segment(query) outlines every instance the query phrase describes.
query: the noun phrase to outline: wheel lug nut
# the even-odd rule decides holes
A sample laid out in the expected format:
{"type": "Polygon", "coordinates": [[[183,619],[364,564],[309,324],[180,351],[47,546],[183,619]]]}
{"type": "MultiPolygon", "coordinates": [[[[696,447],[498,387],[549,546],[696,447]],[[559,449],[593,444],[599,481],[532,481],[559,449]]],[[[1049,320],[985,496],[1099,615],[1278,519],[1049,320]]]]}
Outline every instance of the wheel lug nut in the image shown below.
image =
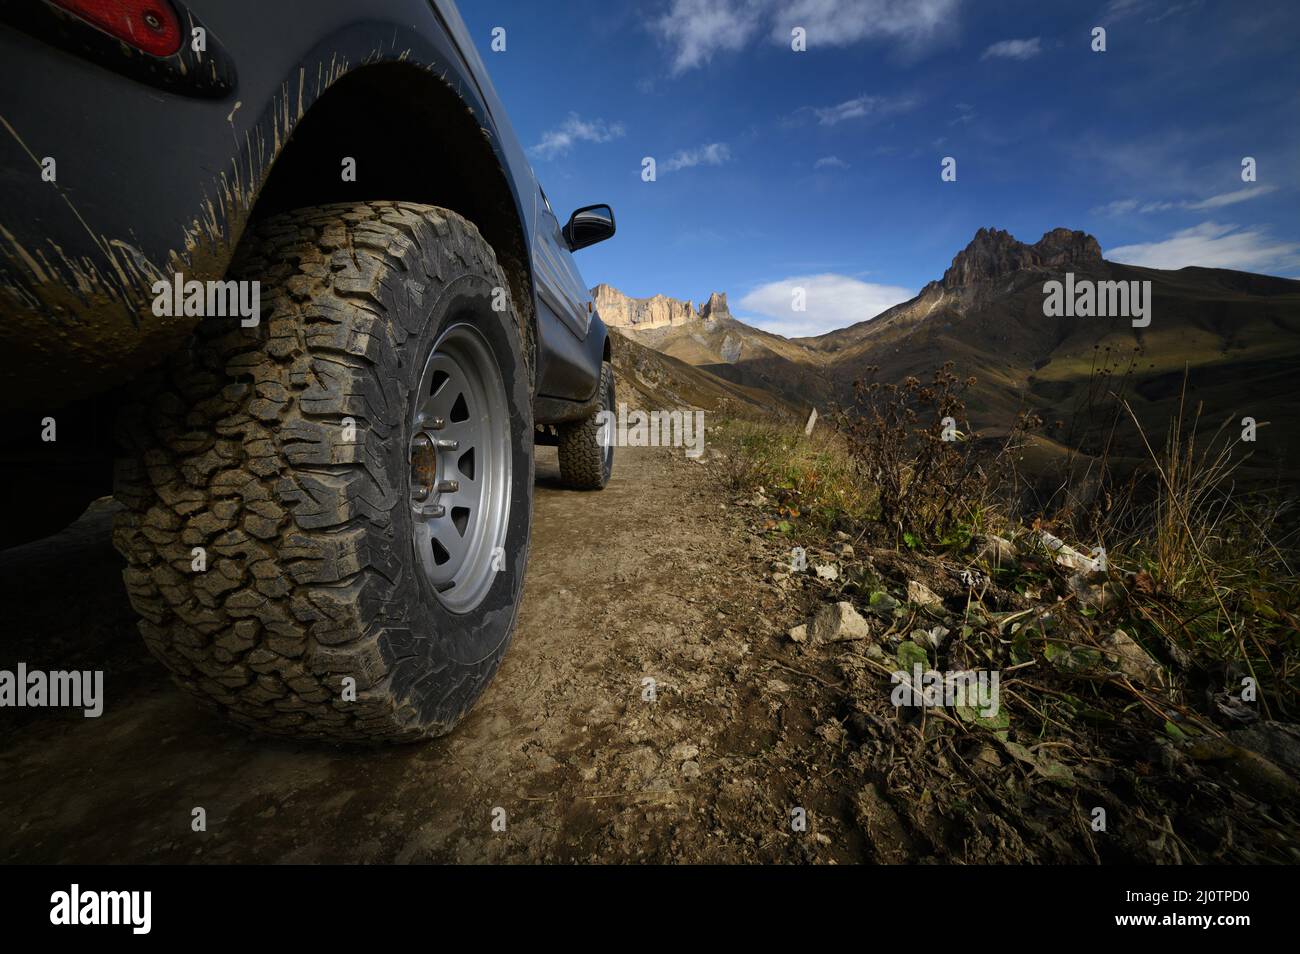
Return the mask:
{"type": "Polygon", "coordinates": [[[425,434],[419,434],[413,439],[411,447],[411,484],[413,496],[420,501],[427,498],[437,484],[437,456],[434,444],[425,434]]]}
{"type": "Polygon", "coordinates": [[[457,450],[459,446],[459,441],[452,439],[437,439],[435,442],[435,446],[440,450],[449,451],[453,451],[457,450]]]}
{"type": "Polygon", "coordinates": [[[437,488],[438,492],[443,493],[456,493],[459,489],[459,482],[456,480],[443,480],[438,483],[437,488]]]}
{"type": "Polygon", "coordinates": [[[430,430],[442,430],[445,426],[445,420],[439,416],[427,419],[424,423],[425,427],[430,430]]]}

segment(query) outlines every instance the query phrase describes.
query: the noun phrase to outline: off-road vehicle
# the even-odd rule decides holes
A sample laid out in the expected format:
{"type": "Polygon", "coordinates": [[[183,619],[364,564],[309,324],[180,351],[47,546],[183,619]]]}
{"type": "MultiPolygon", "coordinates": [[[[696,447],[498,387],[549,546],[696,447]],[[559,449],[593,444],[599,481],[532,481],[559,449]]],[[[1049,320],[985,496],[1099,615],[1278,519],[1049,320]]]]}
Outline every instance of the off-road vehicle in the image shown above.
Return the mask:
{"type": "Polygon", "coordinates": [[[113,534],[145,642],[184,687],[246,725],[271,733],[349,740],[422,738],[445,732],[465,714],[499,665],[515,626],[529,546],[535,441],[558,443],[562,479],[574,487],[600,489],[610,477],[613,449],[598,437],[597,412],[614,404],[609,339],[569,253],[615,233],[609,206],[580,208],[562,227],[537,183],[460,16],[450,0],[0,0],[0,392],[6,425],[7,545],[55,531],[108,491],[123,505],[113,534]]]}

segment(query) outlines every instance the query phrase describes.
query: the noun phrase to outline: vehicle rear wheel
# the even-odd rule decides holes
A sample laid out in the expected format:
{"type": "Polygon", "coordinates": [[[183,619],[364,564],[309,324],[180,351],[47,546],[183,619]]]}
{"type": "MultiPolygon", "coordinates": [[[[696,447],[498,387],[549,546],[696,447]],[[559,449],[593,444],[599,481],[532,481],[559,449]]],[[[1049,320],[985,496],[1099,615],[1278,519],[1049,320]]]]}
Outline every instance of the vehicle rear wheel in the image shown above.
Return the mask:
{"type": "Polygon", "coordinates": [[[232,278],[262,281],[260,325],[242,329],[236,319],[206,318],[190,347],[150,382],[121,420],[117,494],[127,507],[114,538],[128,565],[123,575],[146,642],[182,686],[249,727],[275,734],[349,740],[402,740],[445,734],[465,714],[495,673],[514,629],[529,545],[533,475],[531,368],[526,320],[513,309],[494,311],[509,289],[492,251],[472,224],[447,210],[407,203],[371,202],[309,208],[268,219],[241,247],[232,278]]]}
{"type": "Polygon", "coordinates": [[[605,487],[612,473],[615,441],[611,426],[602,428],[601,411],[612,413],[615,407],[615,384],[612,364],[603,361],[600,381],[601,397],[597,411],[585,420],[558,425],[558,456],[562,482],[570,488],[599,490],[605,487]]]}

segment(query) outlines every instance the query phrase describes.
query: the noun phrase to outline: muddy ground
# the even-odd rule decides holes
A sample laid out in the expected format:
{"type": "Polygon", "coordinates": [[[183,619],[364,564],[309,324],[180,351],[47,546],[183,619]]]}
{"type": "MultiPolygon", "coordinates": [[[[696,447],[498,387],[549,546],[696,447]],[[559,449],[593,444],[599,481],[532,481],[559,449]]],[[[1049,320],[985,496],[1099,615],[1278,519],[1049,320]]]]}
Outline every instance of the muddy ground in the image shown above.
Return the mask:
{"type": "Polygon", "coordinates": [[[61,535],[0,555],[9,631],[0,650],[0,665],[105,670],[105,711],[98,720],[55,710],[4,710],[0,724],[0,859],[11,862],[411,862],[860,860],[871,856],[853,823],[850,805],[815,754],[827,750],[815,730],[827,717],[809,697],[810,677],[785,668],[770,655],[800,611],[763,580],[767,557],[699,463],[661,449],[621,450],[612,484],[599,495],[560,490],[553,449],[539,448],[532,556],[518,631],[501,670],[466,721],[445,739],[402,748],[349,750],[255,738],[212,715],[174,686],[137,637],[109,536],[111,513],[101,504],[61,535]],[[207,832],[190,830],[195,807],[206,810],[207,832]],[[807,815],[806,831],[791,830],[796,807],[807,815]]]}
{"type": "MultiPolygon", "coordinates": [[[[8,633],[0,645],[0,668],[105,670],[105,710],[97,720],[67,710],[0,709],[0,862],[870,862],[1293,863],[1300,858],[1300,727],[1268,723],[1229,733],[1230,748],[1200,754],[1169,743],[1156,722],[1116,732],[1067,722],[1062,739],[1039,738],[1020,691],[1049,672],[1018,666],[1011,740],[958,724],[945,710],[928,715],[893,706],[880,645],[898,653],[899,625],[920,624],[915,606],[872,616],[870,639],[795,643],[786,633],[826,601],[845,598],[844,582],[784,573],[790,540],[765,528],[768,508],[728,495],[716,466],[661,449],[622,449],[609,488],[594,495],[560,489],[554,450],[540,447],[532,551],[519,627],[501,670],[465,722],[443,739],[405,747],[346,749],[253,737],[212,714],[171,684],[136,634],[109,539],[112,503],[99,504],[63,534],[0,555],[8,633]],[[196,807],[206,814],[206,831],[191,830],[196,807]],[[1109,824],[1096,830],[1099,807],[1109,824]]],[[[939,587],[951,573],[896,551],[863,548],[837,565],[850,578],[870,568],[900,597],[916,577],[939,587]]],[[[810,565],[839,555],[814,549],[810,565]]]]}

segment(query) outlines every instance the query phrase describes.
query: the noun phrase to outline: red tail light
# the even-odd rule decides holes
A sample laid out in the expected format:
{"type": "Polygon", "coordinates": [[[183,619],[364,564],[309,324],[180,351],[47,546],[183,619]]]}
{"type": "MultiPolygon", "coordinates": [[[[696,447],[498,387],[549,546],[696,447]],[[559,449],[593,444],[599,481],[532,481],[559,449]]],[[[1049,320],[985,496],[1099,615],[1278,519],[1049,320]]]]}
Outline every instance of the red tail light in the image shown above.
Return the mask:
{"type": "Polygon", "coordinates": [[[181,46],[182,28],[178,17],[168,0],[52,0],[56,5],[73,13],[113,36],[142,51],[158,57],[166,57],[175,54],[181,46]]]}

